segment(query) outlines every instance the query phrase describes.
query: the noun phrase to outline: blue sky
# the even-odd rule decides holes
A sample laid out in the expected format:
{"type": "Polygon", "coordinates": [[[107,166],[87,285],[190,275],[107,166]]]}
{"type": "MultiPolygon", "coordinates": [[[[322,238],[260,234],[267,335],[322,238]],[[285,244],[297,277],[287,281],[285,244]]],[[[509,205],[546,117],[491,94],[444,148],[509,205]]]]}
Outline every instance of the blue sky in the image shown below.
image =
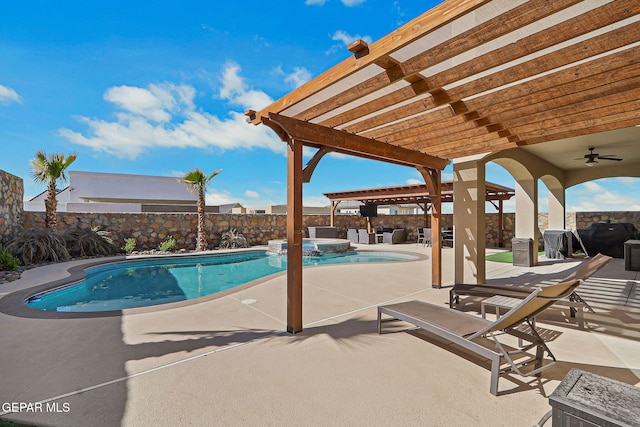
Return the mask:
{"type": "MultiPolygon", "coordinates": [[[[24,178],[26,199],[43,191],[45,186],[31,182],[28,162],[38,150],[79,154],[70,170],[179,176],[198,166],[207,173],[220,168],[224,171],[213,180],[207,195],[208,204],[239,202],[248,207],[286,203],[286,169],[285,146],[267,127],[245,124],[244,110],[261,108],[349,56],[346,45],[359,37],[371,43],[435,5],[440,1],[395,0],[290,0],[261,5],[224,1],[89,2],[69,0],[59,2],[26,0],[3,3],[0,23],[0,169],[24,178]]],[[[305,206],[321,206],[329,203],[322,193],[421,182],[421,177],[414,169],[343,156],[326,156],[318,166],[311,183],[304,185],[305,206]]],[[[640,197],[628,197],[638,193],[638,180],[607,179],[581,185],[567,191],[568,210],[640,210],[640,197]],[[607,196],[608,204],[594,206],[588,194],[595,189],[607,196]]],[[[486,179],[513,187],[513,179],[497,165],[489,165],[486,179]]],[[[546,209],[546,191],[541,187],[541,212],[546,209]]],[[[451,165],[444,172],[443,179],[451,179],[451,165]]]]}

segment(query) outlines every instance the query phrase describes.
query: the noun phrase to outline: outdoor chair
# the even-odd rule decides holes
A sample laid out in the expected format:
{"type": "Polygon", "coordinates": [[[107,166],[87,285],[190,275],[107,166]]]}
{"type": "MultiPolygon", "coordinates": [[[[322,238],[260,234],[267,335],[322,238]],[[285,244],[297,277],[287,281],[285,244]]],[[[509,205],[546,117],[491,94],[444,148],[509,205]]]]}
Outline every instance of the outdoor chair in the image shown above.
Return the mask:
{"type": "Polygon", "coordinates": [[[347,232],[347,239],[352,242],[354,243],[358,243],[359,242],[358,235],[358,230],[356,229],[348,229],[347,232]]]}
{"type": "Polygon", "coordinates": [[[383,243],[390,244],[402,243],[406,241],[406,229],[395,229],[390,232],[383,232],[383,243]]]}
{"type": "Polygon", "coordinates": [[[422,243],[423,246],[431,246],[431,228],[427,228],[419,227],[417,229],[418,234],[417,243],[418,244],[422,243]]]}
{"type": "Polygon", "coordinates": [[[358,232],[358,243],[363,244],[375,244],[376,242],[376,234],[374,233],[370,233],[365,229],[359,229],[358,232]]]}
{"type": "Polygon", "coordinates": [[[523,377],[536,375],[555,363],[555,358],[535,327],[535,317],[557,301],[570,295],[579,284],[577,280],[537,288],[518,305],[493,322],[456,310],[420,301],[412,301],[388,305],[378,306],[377,332],[382,333],[382,314],[393,317],[385,321],[397,319],[414,325],[450,343],[455,344],[491,361],[490,393],[497,396],[499,375],[512,371],[523,377]],[[517,347],[509,346],[498,340],[505,334],[517,337],[519,343],[517,347]],[[483,338],[493,340],[495,349],[483,344],[483,338]],[[535,348],[535,356],[527,352],[535,348]],[[522,369],[533,364],[533,368],[522,369]],[[522,328],[524,322],[529,328],[522,328]],[[548,358],[543,357],[546,351],[548,358]]]}
{"type": "MultiPolygon", "coordinates": [[[[460,284],[456,284],[450,289],[449,296],[449,304],[450,308],[460,304],[460,296],[466,296],[490,298],[498,295],[508,297],[521,299],[525,298],[535,289],[530,286],[483,285],[460,284]]],[[[566,277],[560,280],[562,282],[577,280],[584,281],[607,264],[613,258],[598,253],[566,277]]],[[[576,292],[572,292],[566,301],[560,301],[559,305],[570,306],[570,317],[575,317],[577,312],[580,327],[583,327],[582,312],[583,307],[592,313],[595,313],[591,306],[576,292]]],[[[539,284],[538,286],[547,286],[539,284]]]]}

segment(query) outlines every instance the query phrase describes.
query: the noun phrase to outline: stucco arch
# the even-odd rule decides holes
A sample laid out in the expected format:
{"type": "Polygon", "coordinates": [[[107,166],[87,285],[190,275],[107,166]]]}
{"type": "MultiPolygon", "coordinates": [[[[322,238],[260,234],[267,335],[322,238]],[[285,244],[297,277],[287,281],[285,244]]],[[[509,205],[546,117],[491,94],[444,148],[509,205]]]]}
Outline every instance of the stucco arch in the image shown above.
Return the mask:
{"type": "Polygon", "coordinates": [[[640,178],[640,162],[625,164],[614,163],[608,166],[602,164],[602,162],[594,167],[590,168],[586,167],[579,169],[571,170],[566,172],[565,188],[569,188],[582,183],[603,178],[624,177],[633,177],[640,178]]]}

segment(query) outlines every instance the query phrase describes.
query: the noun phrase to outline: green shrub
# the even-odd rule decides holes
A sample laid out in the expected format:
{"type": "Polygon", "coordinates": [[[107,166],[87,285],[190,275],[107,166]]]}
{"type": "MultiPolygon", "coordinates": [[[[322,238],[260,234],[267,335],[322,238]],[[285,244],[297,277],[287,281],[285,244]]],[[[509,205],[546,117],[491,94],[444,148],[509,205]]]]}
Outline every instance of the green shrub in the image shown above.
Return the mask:
{"type": "Polygon", "coordinates": [[[221,249],[225,249],[244,248],[249,247],[245,237],[240,233],[238,233],[236,228],[233,228],[228,231],[223,233],[221,237],[221,241],[219,247],[221,249]]]}
{"type": "Polygon", "coordinates": [[[11,253],[5,249],[0,246],[0,271],[15,271],[20,263],[20,260],[11,253]]]}
{"type": "Polygon", "coordinates": [[[128,238],[124,240],[125,244],[121,248],[126,254],[130,254],[135,250],[137,243],[135,239],[136,238],[128,238]]]}
{"type": "Polygon", "coordinates": [[[167,240],[162,242],[159,246],[159,250],[165,252],[172,252],[176,250],[177,248],[177,243],[173,237],[172,237],[167,240]]]}
{"type": "Polygon", "coordinates": [[[97,227],[90,229],[79,229],[65,233],[64,237],[66,242],[67,248],[71,256],[75,257],[98,256],[105,256],[114,255],[118,252],[118,248],[114,243],[109,232],[101,230],[97,227]]]}
{"type": "Polygon", "coordinates": [[[20,259],[24,265],[38,264],[45,262],[55,262],[66,261],[70,259],[70,255],[67,249],[65,239],[54,230],[46,229],[29,229],[7,245],[7,249],[20,259]]]}

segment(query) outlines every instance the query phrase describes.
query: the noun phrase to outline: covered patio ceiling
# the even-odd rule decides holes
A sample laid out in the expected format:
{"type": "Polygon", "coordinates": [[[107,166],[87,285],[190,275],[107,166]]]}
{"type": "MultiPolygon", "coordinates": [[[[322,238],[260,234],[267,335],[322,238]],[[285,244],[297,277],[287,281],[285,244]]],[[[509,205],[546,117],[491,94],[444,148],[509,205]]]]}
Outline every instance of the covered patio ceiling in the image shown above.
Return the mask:
{"type": "MultiPolygon", "coordinates": [[[[356,200],[368,204],[374,204],[378,205],[387,204],[410,204],[414,203],[423,204],[432,202],[432,196],[427,185],[413,185],[386,187],[338,192],[329,192],[323,193],[332,203],[336,202],[356,200]]],[[[495,201],[508,200],[515,195],[514,189],[488,182],[486,185],[486,201],[495,201]]],[[[453,181],[449,181],[441,183],[441,193],[440,197],[442,202],[453,202],[453,181]]]]}
{"type": "Polygon", "coordinates": [[[251,123],[268,123],[282,116],[297,122],[335,131],[324,135],[325,140],[306,138],[305,145],[320,147],[326,144],[334,151],[346,152],[327,140],[340,134],[364,137],[359,141],[394,146],[444,159],[449,159],[560,140],[579,143],[578,137],[592,135],[590,140],[569,156],[582,155],[583,146],[600,144],[593,136],[601,132],[629,128],[632,133],[614,154],[625,156],[623,150],[633,152],[640,136],[640,95],[640,3],[636,0],[553,0],[447,0],[371,45],[359,40],[349,46],[352,56],[260,111],[247,111],[251,123]]]}

